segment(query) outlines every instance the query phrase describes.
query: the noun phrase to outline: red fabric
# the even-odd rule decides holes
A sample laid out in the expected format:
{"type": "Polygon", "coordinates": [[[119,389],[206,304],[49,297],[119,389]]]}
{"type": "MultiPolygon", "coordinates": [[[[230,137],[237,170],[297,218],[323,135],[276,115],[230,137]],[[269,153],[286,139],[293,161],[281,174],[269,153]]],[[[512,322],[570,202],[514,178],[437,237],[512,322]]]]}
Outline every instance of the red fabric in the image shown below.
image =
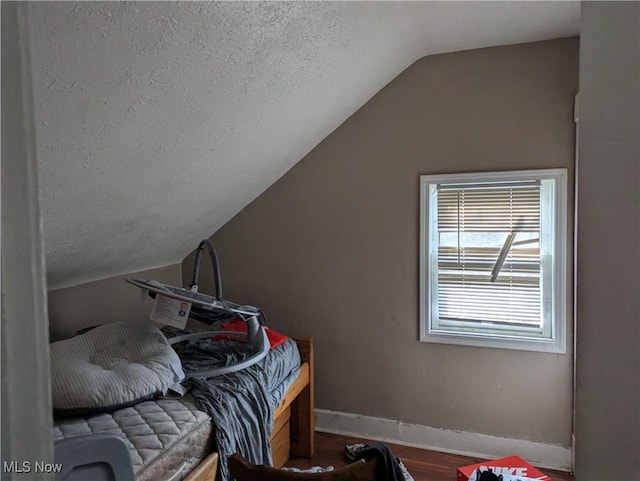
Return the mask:
{"type": "MultiPolygon", "coordinates": [[[[245,333],[247,332],[247,322],[237,319],[221,324],[221,330],[245,333]]],[[[270,343],[270,349],[272,349],[283,343],[287,338],[287,337],[265,326],[264,328],[270,343]]],[[[213,338],[217,340],[231,340],[229,336],[220,335],[213,338]]],[[[232,339],[236,341],[241,339],[232,339]]]]}

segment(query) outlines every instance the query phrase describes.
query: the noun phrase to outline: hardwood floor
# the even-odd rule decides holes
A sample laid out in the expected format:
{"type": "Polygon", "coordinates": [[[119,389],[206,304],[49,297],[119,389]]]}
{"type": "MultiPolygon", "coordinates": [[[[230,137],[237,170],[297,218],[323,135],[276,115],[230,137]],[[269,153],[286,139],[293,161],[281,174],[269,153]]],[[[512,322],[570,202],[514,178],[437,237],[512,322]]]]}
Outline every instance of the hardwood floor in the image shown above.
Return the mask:
{"type": "MultiPolygon", "coordinates": [[[[394,454],[402,460],[410,474],[414,477],[415,481],[456,481],[456,467],[477,463],[484,459],[431,451],[388,443],[386,443],[394,454]]],[[[355,443],[377,444],[380,442],[345,436],[316,432],[315,439],[315,456],[310,459],[295,457],[291,458],[286,465],[292,467],[304,469],[314,466],[330,466],[338,467],[346,465],[348,462],[344,455],[344,445],[355,443]]],[[[546,469],[540,469],[554,481],[572,481],[575,479],[570,474],[546,469]]]]}

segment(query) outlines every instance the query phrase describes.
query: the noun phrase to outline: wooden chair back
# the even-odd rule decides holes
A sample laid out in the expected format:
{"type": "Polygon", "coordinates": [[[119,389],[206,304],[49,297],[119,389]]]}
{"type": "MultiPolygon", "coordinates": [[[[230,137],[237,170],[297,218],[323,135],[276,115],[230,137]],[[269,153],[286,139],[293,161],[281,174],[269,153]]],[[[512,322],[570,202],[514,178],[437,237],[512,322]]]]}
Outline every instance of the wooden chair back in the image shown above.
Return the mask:
{"type": "Polygon", "coordinates": [[[288,471],[273,468],[266,466],[251,464],[238,454],[234,454],[228,458],[228,465],[231,476],[236,481],[385,481],[377,477],[377,461],[366,462],[362,461],[357,461],[345,467],[337,469],[333,471],[317,473],[307,473],[288,471]]]}

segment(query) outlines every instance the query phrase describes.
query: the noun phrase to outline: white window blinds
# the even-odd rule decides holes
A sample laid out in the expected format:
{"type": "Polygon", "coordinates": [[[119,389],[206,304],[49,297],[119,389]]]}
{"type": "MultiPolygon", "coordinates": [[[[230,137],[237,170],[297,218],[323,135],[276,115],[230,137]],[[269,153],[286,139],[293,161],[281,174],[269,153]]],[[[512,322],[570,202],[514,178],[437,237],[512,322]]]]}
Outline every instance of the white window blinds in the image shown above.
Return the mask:
{"type": "Polygon", "coordinates": [[[541,182],[536,180],[493,183],[441,184],[437,185],[437,249],[432,250],[437,271],[433,273],[437,286],[437,318],[440,325],[458,325],[461,329],[490,324],[495,329],[527,328],[541,331],[543,327],[542,298],[542,259],[540,246],[541,214],[541,182]]]}
{"type": "Polygon", "coordinates": [[[567,174],[565,169],[540,169],[534,170],[423,175],[420,179],[420,340],[429,342],[549,352],[565,352],[567,306],[567,174]]]}

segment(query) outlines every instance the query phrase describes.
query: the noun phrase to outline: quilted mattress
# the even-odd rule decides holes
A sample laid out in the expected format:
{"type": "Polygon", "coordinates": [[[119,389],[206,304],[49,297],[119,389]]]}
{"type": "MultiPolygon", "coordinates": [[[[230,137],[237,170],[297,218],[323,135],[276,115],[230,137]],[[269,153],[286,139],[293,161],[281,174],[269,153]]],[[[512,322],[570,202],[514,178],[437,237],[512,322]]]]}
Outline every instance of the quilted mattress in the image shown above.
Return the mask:
{"type": "Polygon", "coordinates": [[[131,407],[104,414],[83,418],[54,421],[53,437],[55,442],[60,439],[95,433],[111,433],[121,436],[129,446],[133,470],[137,481],[179,481],[211,451],[210,447],[212,426],[211,419],[207,414],[197,409],[190,395],[180,399],[165,399],[143,402],[131,407]]]}

